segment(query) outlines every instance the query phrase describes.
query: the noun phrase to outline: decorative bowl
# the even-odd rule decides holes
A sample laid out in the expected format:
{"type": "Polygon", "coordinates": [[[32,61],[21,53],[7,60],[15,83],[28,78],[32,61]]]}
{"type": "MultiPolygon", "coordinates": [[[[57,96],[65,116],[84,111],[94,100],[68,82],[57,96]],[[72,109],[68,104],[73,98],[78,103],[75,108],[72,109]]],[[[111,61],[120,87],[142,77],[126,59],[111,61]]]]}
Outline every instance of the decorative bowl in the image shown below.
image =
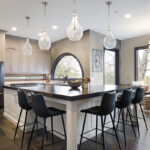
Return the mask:
{"type": "Polygon", "coordinates": [[[82,81],[80,80],[68,80],[68,85],[73,88],[78,88],[82,83],[82,81]]]}

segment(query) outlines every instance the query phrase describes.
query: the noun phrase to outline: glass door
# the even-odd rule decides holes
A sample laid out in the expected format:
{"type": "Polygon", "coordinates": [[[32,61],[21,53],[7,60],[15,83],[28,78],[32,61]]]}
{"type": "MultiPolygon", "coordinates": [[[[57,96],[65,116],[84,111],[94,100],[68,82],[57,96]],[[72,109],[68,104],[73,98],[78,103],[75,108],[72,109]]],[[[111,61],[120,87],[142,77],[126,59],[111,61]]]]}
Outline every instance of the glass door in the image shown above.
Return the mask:
{"type": "Polygon", "coordinates": [[[105,62],[104,64],[105,70],[104,74],[105,84],[119,84],[119,51],[117,50],[105,50],[104,57],[104,62],[105,62]]]}

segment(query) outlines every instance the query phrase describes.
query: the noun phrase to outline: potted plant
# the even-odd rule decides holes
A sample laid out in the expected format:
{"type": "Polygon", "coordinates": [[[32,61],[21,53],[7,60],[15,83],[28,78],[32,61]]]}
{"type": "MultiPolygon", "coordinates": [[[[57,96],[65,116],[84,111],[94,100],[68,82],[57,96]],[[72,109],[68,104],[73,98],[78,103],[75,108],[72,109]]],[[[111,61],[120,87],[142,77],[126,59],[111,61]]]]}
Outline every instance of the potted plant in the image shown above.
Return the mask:
{"type": "Polygon", "coordinates": [[[89,87],[90,79],[91,78],[85,77],[87,78],[83,78],[82,81],[83,88],[88,88],[89,87]]]}

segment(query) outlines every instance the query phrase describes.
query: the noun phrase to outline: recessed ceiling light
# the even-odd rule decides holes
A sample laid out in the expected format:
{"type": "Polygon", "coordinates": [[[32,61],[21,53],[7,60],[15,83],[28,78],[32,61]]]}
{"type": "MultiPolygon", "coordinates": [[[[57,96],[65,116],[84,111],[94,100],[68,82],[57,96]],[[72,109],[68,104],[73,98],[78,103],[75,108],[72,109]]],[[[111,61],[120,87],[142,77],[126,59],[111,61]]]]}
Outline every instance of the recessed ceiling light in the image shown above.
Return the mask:
{"type": "Polygon", "coordinates": [[[125,14],[125,16],[124,17],[128,19],[129,18],[131,18],[131,14],[125,14]]]}
{"type": "Polygon", "coordinates": [[[11,30],[13,31],[17,31],[17,28],[16,27],[12,27],[11,30]]]}
{"type": "Polygon", "coordinates": [[[58,29],[58,26],[57,25],[53,25],[52,28],[53,29],[58,29]]]}
{"type": "Polygon", "coordinates": [[[42,36],[42,33],[39,33],[38,36],[42,36]]]}

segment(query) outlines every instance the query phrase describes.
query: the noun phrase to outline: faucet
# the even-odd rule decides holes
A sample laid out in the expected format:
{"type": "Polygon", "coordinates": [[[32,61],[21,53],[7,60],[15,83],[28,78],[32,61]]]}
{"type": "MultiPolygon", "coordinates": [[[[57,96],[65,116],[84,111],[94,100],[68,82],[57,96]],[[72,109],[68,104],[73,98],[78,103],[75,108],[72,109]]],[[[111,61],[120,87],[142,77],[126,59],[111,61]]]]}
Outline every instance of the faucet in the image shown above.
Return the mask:
{"type": "Polygon", "coordinates": [[[64,78],[64,83],[68,80],[68,76],[66,75],[64,78]]]}
{"type": "Polygon", "coordinates": [[[61,77],[63,77],[63,81],[64,83],[68,80],[68,76],[67,75],[65,76],[63,75],[59,75],[59,79],[61,79],[61,77]]]}

